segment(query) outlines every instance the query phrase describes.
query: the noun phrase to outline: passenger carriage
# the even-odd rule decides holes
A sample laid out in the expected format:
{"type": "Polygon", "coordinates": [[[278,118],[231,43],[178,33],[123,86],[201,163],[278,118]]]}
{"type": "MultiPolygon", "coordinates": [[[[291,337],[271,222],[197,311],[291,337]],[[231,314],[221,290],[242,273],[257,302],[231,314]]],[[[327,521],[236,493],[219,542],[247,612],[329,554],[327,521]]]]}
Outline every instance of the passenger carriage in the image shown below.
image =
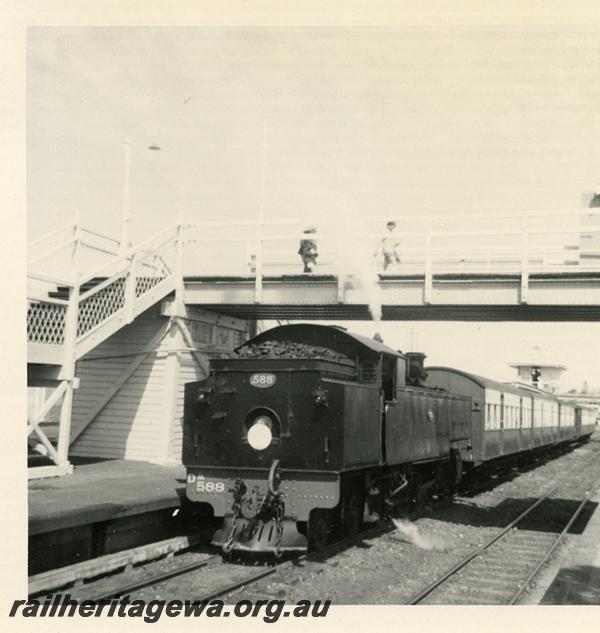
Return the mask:
{"type": "Polygon", "coordinates": [[[558,434],[559,442],[574,440],[579,432],[576,429],[576,411],[578,407],[572,402],[561,400],[559,408],[559,427],[558,434]]]}
{"type": "Polygon", "coordinates": [[[531,408],[533,421],[532,428],[532,444],[534,448],[540,447],[553,444],[559,442],[559,429],[560,419],[559,412],[560,402],[558,398],[550,393],[539,389],[531,385],[520,383],[511,383],[523,392],[523,398],[527,401],[527,405],[531,408]]]}
{"type": "Polygon", "coordinates": [[[561,436],[566,440],[574,436],[568,429],[574,429],[573,419],[569,422],[566,411],[563,422],[563,430],[561,435],[560,401],[553,395],[531,386],[516,383],[510,384],[502,383],[454,368],[433,366],[426,368],[428,386],[440,388],[455,393],[470,396],[472,400],[472,429],[470,457],[467,461],[474,467],[488,461],[561,442],[561,436]]]}

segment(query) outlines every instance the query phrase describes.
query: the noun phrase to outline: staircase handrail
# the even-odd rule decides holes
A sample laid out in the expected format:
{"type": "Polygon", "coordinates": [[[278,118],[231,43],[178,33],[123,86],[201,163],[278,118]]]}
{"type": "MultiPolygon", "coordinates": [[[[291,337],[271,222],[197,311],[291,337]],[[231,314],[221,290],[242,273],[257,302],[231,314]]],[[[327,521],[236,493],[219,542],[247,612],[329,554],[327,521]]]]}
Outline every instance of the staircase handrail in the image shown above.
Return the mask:
{"type": "Polygon", "coordinates": [[[30,267],[34,264],[51,256],[65,249],[69,248],[73,249],[79,245],[84,246],[92,250],[114,256],[118,255],[122,241],[119,239],[88,228],[80,225],[74,222],[71,222],[31,242],[27,245],[28,255],[28,266],[30,267]],[[36,249],[41,244],[67,230],[71,230],[72,234],[69,238],[54,246],[39,253],[31,253],[31,249],[36,249]],[[94,237],[116,245],[116,250],[101,246],[93,243],[86,239],[86,235],[94,237]]]}
{"type": "MultiPolygon", "coordinates": [[[[82,226],[76,222],[71,222],[29,243],[27,247],[28,251],[27,268],[31,271],[34,266],[39,268],[42,261],[48,260],[51,256],[66,252],[72,261],[70,273],[63,274],[63,279],[59,280],[61,285],[74,285],[71,281],[67,284],[62,280],[67,277],[71,280],[77,274],[75,268],[78,254],[84,247],[98,253],[109,255],[114,258],[118,254],[122,242],[118,239],[82,226]],[[41,250],[41,245],[46,243],[52,238],[66,231],[71,231],[71,236],[55,245],[51,246],[45,250],[41,250]],[[108,245],[102,246],[86,238],[92,236],[105,242],[114,244],[117,248],[112,248],[108,245]]],[[[35,278],[34,273],[28,271],[28,278],[35,278]]]]}
{"type": "MultiPolygon", "coordinates": [[[[131,261],[128,261],[126,266],[120,268],[110,276],[101,282],[95,285],[87,291],[81,293],[79,297],[79,301],[82,302],[112,284],[126,272],[131,265],[131,261]]],[[[153,250],[137,249],[132,249],[137,253],[143,252],[147,255],[151,254],[160,250],[160,248],[171,241],[170,239],[166,239],[158,244],[153,250]]],[[[94,274],[93,276],[85,281],[79,281],[79,285],[80,287],[94,277],[98,277],[100,275],[94,274]]],[[[105,267],[115,264],[114,262],[110,262],[102,267],[105,267]]],[[[97,272],[101,271],[101,269],[97,269],[97,272]]]]}
{"type": "MultiPolygon", "coordinates": [[[[87,273],[78,279],[78,284],[82,285],[94,278],[101,276],[101,273],[107,269],[123,263],[127,264],[119,268],[110,278],[117,277],[129,266],[131,258],[137,253],[145,251],[151,252],[160,248],[170,241],[174,240],[177,236],[180,223],[174,222],[144,241],[137,245],[129,248],[120,255],[96,268],[91,273],[87,273]],[[147,250],[146,247],[156,241],[158,237],[174,229],[175,229],[175,235],[155,244],[153,250],[147,250]]],[[[94,289],[98,288],[97,285],[94,289]]]]}

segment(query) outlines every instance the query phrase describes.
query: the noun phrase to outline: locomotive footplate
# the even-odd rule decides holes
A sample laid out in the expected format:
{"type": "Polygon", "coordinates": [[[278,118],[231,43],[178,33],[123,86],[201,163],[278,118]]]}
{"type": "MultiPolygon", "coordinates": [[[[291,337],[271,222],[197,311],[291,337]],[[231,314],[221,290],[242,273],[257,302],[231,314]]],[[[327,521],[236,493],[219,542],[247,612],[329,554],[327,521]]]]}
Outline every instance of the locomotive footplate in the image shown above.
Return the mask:
{"type": "Polygon", "coordinates": [[[225,551],[246,551],[256,553],[260,552],[274,554],[288,552],[307,551],[307,538],[298,532],[296,522],[291,519],[284,519],[278,520],[274,518],[266,521],[258,518],[249,519],[232,515],[225,516],[223,527],[214,534],[212,544],[220,547],[225,551]]]}

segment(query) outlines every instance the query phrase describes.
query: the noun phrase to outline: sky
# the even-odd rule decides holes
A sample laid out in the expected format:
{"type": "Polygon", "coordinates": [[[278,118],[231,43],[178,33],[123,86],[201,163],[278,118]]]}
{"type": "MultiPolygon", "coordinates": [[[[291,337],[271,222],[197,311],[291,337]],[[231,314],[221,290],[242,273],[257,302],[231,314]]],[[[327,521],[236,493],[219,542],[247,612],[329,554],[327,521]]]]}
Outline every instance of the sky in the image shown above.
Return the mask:
{"type": "MultiPolygon", "coordinates": [[[[29,28],[28,37],[27,92],[27,168],[28,236],[33,239],[77,217],[89,228],[118,236],[121,222],[124,138],[132,141],[131,197],[134,237],[142,239],[181,215],[190,221],[256,218],[260,203],[267,218],[299,217],[310,223],[328,216],[343,226],[345,217],[478,213],[483,217],[498,211],[579,207],[582,193],[593,191],[600,178],[600,29],[589,27],[216,28],[29,28]]],[[[569,367],[568,380],[596,382],[600,324],[384,323],[377,329],[396,347],[408,350],[412,332],[413,347],[429,353],[431,362],[459,365],[499,379],[511,377],[506,364],[535,345],[551,349],[569,367]]]]}
{"type": "Polygon", "coordinates": [[[32,28],[28,32],[28,128],[29,230],[31,235],[72,219],[78,211],[86,223],[118,232],[122,184],[122,139],[133,140],[132,203],[138,228],[149,230],[184,206],[191,220],[246,216],[257,213],[264,127],[268,126],[264,199],[265,214],[282,217],[315,216],[355,208],[365,215],[441,212],[560,208],[579,205],[581,192],[592,190],[600,178],[600,128],[598,66],[600,59],[600,34],[597,27],[275,28],[32,28]],[[159,152],[147,151],[153,142],[163,149],[159,152]]]}

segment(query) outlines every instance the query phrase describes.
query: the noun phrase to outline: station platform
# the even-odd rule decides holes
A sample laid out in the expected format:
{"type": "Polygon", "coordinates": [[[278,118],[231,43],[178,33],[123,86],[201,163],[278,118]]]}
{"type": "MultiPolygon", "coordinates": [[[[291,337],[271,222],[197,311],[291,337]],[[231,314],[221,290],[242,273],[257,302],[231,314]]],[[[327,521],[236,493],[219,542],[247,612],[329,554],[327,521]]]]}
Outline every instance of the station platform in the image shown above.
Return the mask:
{"type": "Polygon", "coordinates": [[[32,535],[141,513],[180,505],[185,486],[185,470],[183,466],[162,466],[146,462],[125,460],[106,460],[89,463],[76,464],[73,474],[68,476],[30,481],[28,487],[29,517],[29,534],[32,535]]]}
{"type": "Polygon", "coordinates": [[[28,488],[29,514],[29,574],[33,574],[162,539],[186,533],[194,509],[185,500],[185,470],[182,465],[164,466],[146,462],[126,460],[107,460],[75,464],[74,474],[64,477],[30,481],[28,488]]]}
{"type": "Polygon", "coordinates": [[[540,604],[545,605],[600,605],[600,487],[590,499],[595,508],[593,513],[583,532],[567,553],[558,572],[541,599],[540,604]]]}

